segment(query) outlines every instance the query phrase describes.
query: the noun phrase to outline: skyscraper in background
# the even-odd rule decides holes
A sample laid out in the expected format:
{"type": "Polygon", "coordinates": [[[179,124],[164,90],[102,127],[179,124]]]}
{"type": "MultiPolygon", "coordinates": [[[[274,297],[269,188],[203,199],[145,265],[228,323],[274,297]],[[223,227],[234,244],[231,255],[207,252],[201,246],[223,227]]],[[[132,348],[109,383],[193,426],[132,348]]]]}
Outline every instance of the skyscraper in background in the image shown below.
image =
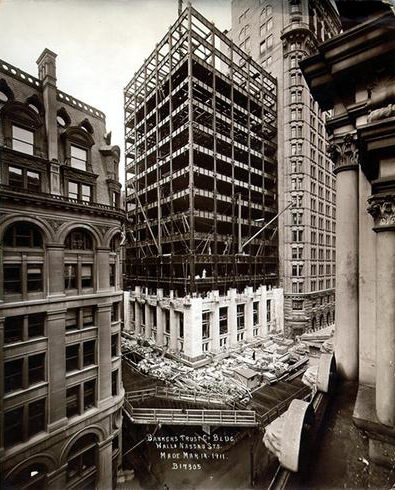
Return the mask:
{"type": "Polygon", "coordinates": [[[232,28],[229,34],[235,42],[266,70],[277,79],[278,116],[278,193],[279,211],[283,210],[291,200],[295,205],[280,216],[278,223],[280,282],[284,289],[285,327],[289,334],[296,335],[307,329],[333,324],[334,320],[335,255],[336,235],[335,212],[336,200],[333,170],[333,164],[326,151],[326,135],[324,125],[326,116],[311,97],[299,67],[299,61],[314,52],[318,43],[329,39],[340,31],[340,22],[336,7],[332,1],[296,0],[232,0],[232,28]]]}

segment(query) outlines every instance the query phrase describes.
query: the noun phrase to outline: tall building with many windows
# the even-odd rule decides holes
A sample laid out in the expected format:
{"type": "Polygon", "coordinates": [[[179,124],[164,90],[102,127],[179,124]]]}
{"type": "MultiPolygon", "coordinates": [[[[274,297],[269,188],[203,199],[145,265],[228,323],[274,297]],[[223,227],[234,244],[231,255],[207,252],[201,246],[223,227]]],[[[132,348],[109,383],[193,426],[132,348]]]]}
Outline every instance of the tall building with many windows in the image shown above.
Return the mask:
{"type": "Polygon", "coordinates": [[[275,225],[269,223],[277,216],[276,107],[276,84],[273,78],[192,7],[188,6],[125,88],[125,119],[127,210],[130,227],[130,239],[127,249],[127,273],[129,285],[134,288],[131,298],[131,328],[137,334],[150,338],[189,359],[198,359],[207,351],[216,352],[268,332],[266,296],[274,301],[279,295],[260,287],[276,285],[278,281],[278,267],[277,238],[273,232],[275,225]],[[220,328],[219,306],[223,306],[221,315],[227,328],[220,328]],[[202,297],[212,293],[212,301],[202,301],[202,297]],[[260,313],[253,316],[253,301],[260,313]]]}
{"type": "Polygon", "coordinates": [[[335,219],[335,192],[333,164],[326,153],[325,115],[312,98],[299,68],[299,61],[316,50],[318,43],[334,36],[341,29],[336,8],[331,0],[233,0],[231,38],[261,66],[277,79],[278,109],[278,192],[279,211],[283,210],[291,200],[295,203],[292,208],[279,217],[278,229],[280,272],[280,280],[284,289],[285,325],[287,332],[294,335],[308,329],[334,323],[335,251],[336,230],[335,219]]]}
{"type": "Polygon", "coordinates": [[[105,130],[105,114],[58,89],[56,83],[56,54],[46,49],[37,61],[39,76],[35,78],[4,61],[0,61],[1,236],[2,258],[0,337],[1,359],[1,433],[0,456],[3,488],[111,488],[120,462],[122,389],[120,346],[120,317],[122,296],[118,249],[123,212],[119,207],[120,185],[118,181],[119,147],[111,145],[105,130]]]}

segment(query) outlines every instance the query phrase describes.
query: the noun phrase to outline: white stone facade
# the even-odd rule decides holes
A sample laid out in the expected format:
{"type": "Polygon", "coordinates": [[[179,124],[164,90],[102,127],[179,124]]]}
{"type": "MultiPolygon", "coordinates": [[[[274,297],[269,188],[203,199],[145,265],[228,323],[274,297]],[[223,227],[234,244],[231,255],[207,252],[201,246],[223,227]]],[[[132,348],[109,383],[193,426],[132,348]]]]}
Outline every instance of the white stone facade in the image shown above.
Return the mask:
{"type": "Polygon", "coordinates": [[[178,353],[184,358],[192,361],[200,359],[209,353],[216,354],[235,346],[242,341],[252,341],[258,337],[263,337],[271,333],[284,333],[283,290],[279,288],[269,289],[261,285],[255,292],[252,287],[248,287],[239,295],[235,289],[229,289],[227,296],[220,296],[218,291],[212,291],[205,297],[191,297],[175,298],[171,293],[169,297],[164,297],[161,289],[156,290],[156,294],[151,294],[137,286],[134,291],[125,293],[125,330],[148,339],[153,339],[158,346],[168,347],[169,352],[178,353]]]}

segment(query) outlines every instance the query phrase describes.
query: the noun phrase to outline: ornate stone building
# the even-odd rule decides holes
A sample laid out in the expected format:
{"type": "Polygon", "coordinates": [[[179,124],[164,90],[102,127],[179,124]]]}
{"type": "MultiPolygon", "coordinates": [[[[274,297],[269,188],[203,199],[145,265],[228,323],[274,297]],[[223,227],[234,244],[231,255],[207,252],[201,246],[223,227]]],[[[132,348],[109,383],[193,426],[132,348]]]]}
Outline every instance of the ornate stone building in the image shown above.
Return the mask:
{"type": "Polygon", "coordinates": [[[346,27],[353,26],[342,34],[320,45],[317,54],[300,63],[305,77],[314,97],[323,110],[334,109],[333,117],[326,124],[331,137],[330,152],[335,163],[337,202],[336,295],[336,318],[335,351],[339,372],[346,379],[359,381],[359,389],[354,411],[354,422],[368,433],[370,458],[377,463],[393,465],[395,458],[395,18],[393,9],[381,2],[361,2],[358,9],[350,7],[347,2],[339,2],[338,6],[346,27]]]}
{"type": "Polygon", "coordinates": [[[279,211],[284,210],[289,202],[294,202],[293,207],[278,217],[279,268],[280,284],[284,290],[284,314],[285,328],[290,335],[297,335],[308,329],[330,325],[334,322],[335,252],[336,229],[335,218],[336,199],[332,163],[326,152],[325,113],[312,98],[299,68],[299,61],[314,52],[318,43],[331,38],[340,31],[339,17],[333,2],[329,0],[232,0],[232,22],[231,37],[238,45],[277,80],[277,186],[279,211]]]}
{"type": "Polygon", "coordinates": [[[4,61],[0,61],[0,78],[1,226],[2,261],[0,337],[1,359],[1,471],[3,488],[110,488],[120,462],[122,389],[120,348],[121,274],[119,263],[119,239],[123,213],[119,206],[120,185],[118,181],[119,148],[110,144],[110,135],[106,134],[104,113],[58,90],[56,83],[56,54],[46,49],[37,60],[39,76],[35,78],[4,61]]]}

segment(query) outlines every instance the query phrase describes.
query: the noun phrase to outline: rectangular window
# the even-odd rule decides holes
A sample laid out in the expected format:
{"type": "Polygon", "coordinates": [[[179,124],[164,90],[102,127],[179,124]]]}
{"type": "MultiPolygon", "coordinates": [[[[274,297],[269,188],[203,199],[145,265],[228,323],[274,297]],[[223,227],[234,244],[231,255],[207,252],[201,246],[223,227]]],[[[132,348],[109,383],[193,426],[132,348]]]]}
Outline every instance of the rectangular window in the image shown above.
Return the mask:
{"type": "Polygon", "coordinates": [[[81,270],[81,287],[84,288],[92,288],[93,286],[92,265],[88,264],[83,264],[81,270]]]}
{"type": "Polygon", "coordinates": [[[92,341],[84,342],[83,345],[83,367],[84,367],[95,364],[95,342],[93,339],[92,341]]]}
{"type": "Polygon", "coordinates": [[[182,338],[184,337],[184,314],[180,312],[178,315],[179,319],[179,337],[182,338]]]}
{"type": "Polygon", "coordinates": [[[73,199],[78,199],[78,183],[70,181],[68,183],[68,197],[72,198],[73,199]]]}
{"type": "Polygon", "coordinates": [[[210,314],[209,312],[205,312],[203,313],[202,314],[202,338],[205,339],[210,337],[210,314]]]}
{"type": "Polygon", "coordinates": [[[24,320],[24,316],[17,316],[13,317],[9,317],[5,319],[4,330],[4,340],[5,344],[19,342],[23,341],[24,320]]]}
{"type": "Polygon", "coordinates": [[[79,404],[80,390],[79,385],[66,389],[66,415],[69,419],[71,417],[79,414],[79,404]]]}
{"type": "Polygon", "coordinates": [[[226,307],[221,307],[219,310],[219,323],[220,335],[223,335],[228,333],[228,308],[226,307]]]}
{"type": "Polygon", "coordinates": [[[24,187],[23,182],[23,173],[22,169],[17,167],[9,166],[8,183],[9,185],[15,187],[22,188],[24,187]]]}
{"type": "Polygon", "coordinates": [[[118,334],[115,334],[111,336],[111,357],[116,357],[118,354],[118,334]]]}
{"type": "Polygon", "coordinates": [[[78,329],[78,308],[71,308],[73,309],[68,309],[66,313],[65,326],[66,331],[68,331],[78,329]]]}
{"type": "Polygon", "coordinates": [[[41,174],[38,172],[28,170],[26,173],[26,188],[29,190],[36,192],[40,192],[41,190],[41,174]]]}
{"type": "Polygon", "coordinates": [[[23,358],[11,361],[9,361],[4,363],[4,392],[7,393],[13,391],[18,390],[23,388],[23,358]]]}
{"type": "Polygon", "coordinates": [[[96,380],[91,380],[84,383],[84,410],[87,410],[94,407],[95,406],[96,398],[96,380]]]}
{"type": "Polygon", "coordinates": [[[40,382],[45,381],[45,353],[34,355],[35,356],[30,356],[28,362],[28,372],[29,386],[36,383],[40,382]]]}
{"type": "Polygon", "coordinates": [[[46,422],[46,415],[45,411],[46,405],[46,399],[40,399],[29,404],[28,409],[28,423],[29,437],[34,435],[45,430],[46,422]]]}
{"type": "Polygon", "coordinates": [[[113,371],[111,376],[112,380],[112,396],[117,396],[118,394],[118,370],[114,371],[113,371]]]}
{"type": "Polygon", "coordinates": [[[83,307],[82,311],[83,321],[83,328],[91,326],[94,326],[95,316],[94,306],[86,306],[88,307],[83,307]]]}
{"type": "Polygon", "coordinates": [[[166,333],[170,333],[170,314],[169,310],[165,310],[165,331],[166,333]]]}
{"type": "Polygon", "coordinates": [[[89,185],[82,184],[81,187],[81,200],[85,202],[91,202],[91,186],[89,185]]]}
{"type": "MultiPolygon", "coordinates": [[[[119,320],[119,303],[117,302],[113,303],[112,302],[111,317],[111,322],[114,322],[119,320]]],[[[155,312],[156,314],[156,309],[155,312]]]]}
{"type": "Polygon", "coordinates": [[[115,264],[110,264],[109,267],[110,268],[109,277],[110,287],[114,287],[115,285],[115,264]]]}
{"type": "Polygon", "coordinates": [[[259,302],[253,302],[253,325],[255,326],[259,324],[259,302]]]}
{"type": "Polygon", "coordinates": [[[240,304],[238,305],[237,306],[237,330],[241,330],[245,328],[245,317],[244,310],[245,306],[244,304],[240,304]]]}
{"type": "Polygon", "coordinates": [[[4,264],[3,270],[4,286],[4,293],[22,293],[21,274],[21,264],[4,264]]]}
{"type": "Polygon", "coordinates": [[[23,419],[24,421],[23,412],[23,406],[18,408],[4,413],[4,445],[6,448],[18,443],[23,440],[23,419]]]}
{"type": "Polygon", "coordinates": [[[76,289],[77,287],[77,264],[65,264],[64,269],[65,290],[66,289],[76,289]]]}
{"type": "Polygon", "coordinates": [[[71,167],[81,170],[85,170],[86,172],[87,160],[87,150],[82,149],[75,146],[71,145],[71,167]]]}
{"type": "Polygon", "coordinates": [[[66,346],[66,372],[68,372],[79,369],[79,346],[77,343],[76,345],[66,346]]]}
{"type": "Polygon", "coordinates": [[[29,338],[40,337],[44,336],[45,317],[45,313],[36,313],[38,314],[33,314],[29,315],[28,320],[28,334],[29,338]]]}
{"type": "Polygon", "coordinates": [[[271,320],[271,300],[267,300],[266,306],[267,308],[267,322],[270,322],[271,320]]]}
{"type": "Polygon", "coordinates": [[[295,310],[303,310],[303,300],[293,300],[292,303],[292,309],[295,310]]]}
{"type": "Polygon", "coordinates": [[[37,292],[43,290],[42,269],[42,265],[36,264],[28,264],[27,269],[27,292],[37,292]]]}
{"type": "Polygon", "coordinates": [[[14,125],[12,127],[12,149],[31,155],[35,154],[34,153],[34,132],[14,125]]]}

